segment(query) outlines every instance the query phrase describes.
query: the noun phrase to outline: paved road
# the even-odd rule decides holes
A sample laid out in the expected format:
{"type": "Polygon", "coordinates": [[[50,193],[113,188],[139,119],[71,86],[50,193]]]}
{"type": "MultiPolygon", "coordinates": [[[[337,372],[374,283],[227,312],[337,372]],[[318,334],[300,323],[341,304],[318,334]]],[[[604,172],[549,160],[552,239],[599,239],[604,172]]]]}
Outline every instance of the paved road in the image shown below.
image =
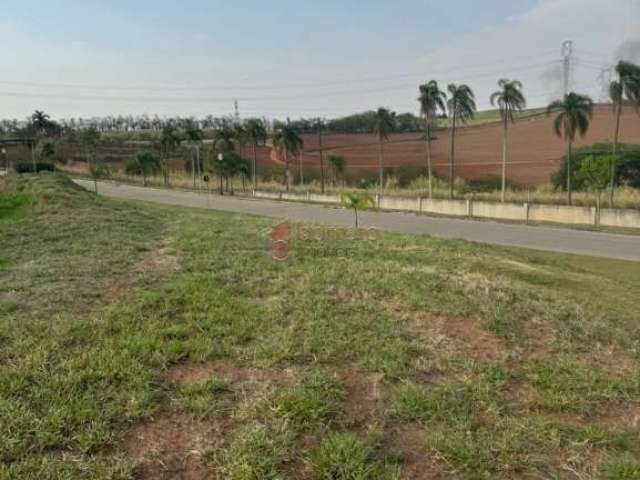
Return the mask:
{"type": "MultiPolygon", "coordinates": [[[[532,226],[485,221],[432,217],[407,213],[368,211],[360,215],[362,225],[389,231],[416,234],[428,234],[439,238],[459,239],[492,244],[630,260],[640,262],[640,235],[626,235],[541,226],[532,226]]],[[[99,181],[99,193],[109,197],[155,202],[165,204],[250,214],[304,221],[310,221],[338,226],[353,226],[353,212],[343,209],[311,204],[283,202],[270,200],[210,195],[179,191],[149,188],[99,181]]],[[[78,184],[93,191],[93,181],[75,180],[78,184]]]]}

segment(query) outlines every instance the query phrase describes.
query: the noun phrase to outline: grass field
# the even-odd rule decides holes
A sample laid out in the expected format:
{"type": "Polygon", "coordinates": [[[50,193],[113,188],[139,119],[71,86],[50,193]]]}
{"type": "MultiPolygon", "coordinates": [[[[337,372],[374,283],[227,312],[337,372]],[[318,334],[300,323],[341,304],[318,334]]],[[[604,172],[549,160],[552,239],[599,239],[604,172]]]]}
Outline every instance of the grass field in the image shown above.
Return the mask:
{"type": "Polygon", "coordinates": [[[640,471],[640,267],[637,263],[510,249],[415,236],[324,229],[313,225],[292,225],[291,256],[283,263],[270,257],[271,219],[104,200],[75,186],[60,175],[42,174],[0,179],[0,433],[0,479],[12,479],[328,479],[345,480],[459,478],[639,479],[640,471]]]}

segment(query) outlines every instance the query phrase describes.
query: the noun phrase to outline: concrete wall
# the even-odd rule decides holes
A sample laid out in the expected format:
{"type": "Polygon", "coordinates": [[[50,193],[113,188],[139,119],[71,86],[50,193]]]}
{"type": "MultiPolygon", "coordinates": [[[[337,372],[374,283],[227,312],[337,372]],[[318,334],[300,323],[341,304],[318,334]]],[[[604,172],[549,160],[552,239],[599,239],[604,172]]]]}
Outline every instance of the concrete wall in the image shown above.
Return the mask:
{"type": "Polygon", "coordinates": [[[282,192],[281,197],[282,200],[299,201],[307,201],[307,194],[305,193],[291,193],[282,192]]]}
{"type": "Polygon", "coordinates": [[[512,220],[527,221],[527,208],[525,204],[503,203],[480,201],[473,201],[472,206],[472,216],[482,218],[495,218],[512,220]]]}
{"type": "Polygon", "coordinates": [[[308,199],[309,201],[321,203],[340,203],[340,199],[339,195],[321,194],[310,193],[308,199]]]}
{"type": "Polygon", "coordinates": [[[433,213],[442,215],[461,216],[469,216],[469,202],[465,200],[452,200],[428,199],[422,198],[422,207],[421,211],[427,213],[433,213]]]}
{"type": "MultiPolygon", "coordinates": [[[[573,206],[505,203],[463,200],[451,200],[403,197],[377,196],[378,208],[385,210],[420,212],[451,216],[500,219],[517,221],[548,222],[564,224],[589,225],[599,225],[612,227],[633,228],[640,228],[640,210],[601,209],[599,216],[595,207],[583,207],[573,206]]],[[[256,191],[253,196],[263,198],[336,204],[340,203],[339,195],[308,193],[262,192],[256,191]]]]}
{"type": "Polygon", "coordinates": [[[600,226],[608,226],[630,228],[640,228],[640,211],[627,209],[624,210],[620,209],[600,209],[600,226]]]}
{"type": "Polygon", "coordinates": [[[596,225],[596,211],[595,207],[564,206],[556,205],[541,205],[533,204],[529,206],[529,220],[540,222],[552,222],[570,224],[596,225]]]}
{"type": "Polygon", "coordinates": [[[378,208],[387,210],[410,211],[420,212],[421,202],[419,198],[396,197],[384,196],[380,196],[378,208]]]}
{"type": "Polygon", "coordinates": [[[280,199],[280,193],[278,192],[268,192],[254,191],[254,196],[258,198],[275,199],[280,199]]]}

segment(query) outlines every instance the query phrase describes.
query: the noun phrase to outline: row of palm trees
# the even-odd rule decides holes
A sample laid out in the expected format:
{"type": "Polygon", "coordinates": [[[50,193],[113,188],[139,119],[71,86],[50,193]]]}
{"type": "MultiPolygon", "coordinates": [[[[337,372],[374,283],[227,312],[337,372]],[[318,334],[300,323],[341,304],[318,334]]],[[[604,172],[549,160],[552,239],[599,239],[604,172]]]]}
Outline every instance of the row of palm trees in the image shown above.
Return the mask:
{"type": "MultiPolygon", "coordinates": [[[[455,142],[457,123],[464,123],[473,118],[476,110],[475,98],[472,90],[466,85],[448,84],[448,95],[440,89],[436,81],[432,80],[419,87],[420,95],[418,99],[424,122],[426,145],[426,165],[430,198],[432,194],[431,142],[433,121],[439,115],[448,115],[450,120],[449,179],[449,196],[453,197],[453,188],[455,157],[455,142]]],[[[570,92],[562,99],[552,102],[547,108],[547,115],[554,115],[553,130],[558,137],[563,137],[567,143],[567,181],[566,185],[569,205],[572,201],[571,166],[572,147],[577,135],[583,136],[587,133],[593,114],[593,102],[588,96],[570,92]]],[[[610,83],[610,94],[615,114],[615,122],[612,161],[610,167],[610,203],[613,204],[616,166],[615,162],[619,137],[621,115],[623,106],[627,103],[633,106],[636,110],[640,110],[640,66],[628,62],[620,61],[616,67],[618,79],[610,83]]],[[[515,122],[515,112],[523,110],[526,106],[522,83],[516,80],[500,79],[498,83],[498,90],[490,96],[491,105],[498,107],[503,125],[501,184],[501,201],[505,201],[508,156],[508,125],[515,122]]],[[[385,109],[378,109],[379,120],[374,131],[380,143],[388,138],[389,130],[389,112],[385,109]]],[[[382,187],[382,159],[380,159],[380,184],[382,187]]]]}
{"type": "MultiPolygon", "coordinates": [[[[423,121],[426,144],[425,155],[429,198],[433,196],[432,150],[433,126],[436,118],[449,117],[449,167],[448,178],[450,199],[454,193],[457,128],[473,119],[477,109],[474,91],[466,84],[449,84],[445,93],[434,79],[420,86],[418,100],[423,121]]],[[[554,115],[553,130],[556,135],[565,139],[567,143],[567,175],[566,186],[569,205],[572,201],[572,147],[578,135],[583,136],[587,133],[593,113],[593,102],[588,96],[570,92],[561,99],[553,102],[547,107],[547,115],[554,115]]],[[[490,97],[490,103],[499,109],[503,128],[501,182],[501,201],[506,201],[509,125],[516,121],[516,112],[524,110],[527,105],[522,83],[517,80],[499,79],[497,89],[490,97]]],[[[614,161],[618,143],[621,113],[626,102],[640,109],[640,66],[622,61],[615,67],[619,78],[611,83],[610,93],[615,113],[615,127],[613,149],[614,161]]],[[[304,184],[302,156],[304,145],[300,132],[290,121],[276,126],[272,136],[273,147],[285,163],[285,185],[288,191],[292,185],[291,158],[298,158],[298,176],[300,184],[304,184]]],[[[260,143],[266,143],[267,129],[263,120],[251,119],[231,127],[225,126],[216,130],[216,137],[233,136],[241,146],[249,142],[253,147],[253,160],[252,173],[254,189],[256,185],[256,146],[260,143]]],[[[395,127],[395,112],[380,106],[373,117],[372,131],[378,142],[378,183],[381,190],[384,186],[384,146],[395,127]]],[[[324,155],[322,143],[322,121],[318,118],[317,125],[321,176],[321,190],[324,191],[324,155]]],[[[615,165],[612,161],[610,185],[611,203],[613,201],[615,165]]],[[[344,170],[344,159],[337,158],[339,166],[344,170]]]]}

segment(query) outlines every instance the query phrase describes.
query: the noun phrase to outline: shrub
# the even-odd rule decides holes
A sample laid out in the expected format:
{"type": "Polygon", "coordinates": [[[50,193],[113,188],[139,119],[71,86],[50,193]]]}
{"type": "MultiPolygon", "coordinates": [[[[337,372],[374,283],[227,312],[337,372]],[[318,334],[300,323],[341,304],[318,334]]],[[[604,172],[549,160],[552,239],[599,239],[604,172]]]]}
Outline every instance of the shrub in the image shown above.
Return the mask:
{"type": "MultiPolygon", "coordinates": [[[[34,173],[34,164],[31,162],[22,162],[14,165],[14,169],[18,174],[27,173],[34,173]]],[[[35,162],[35,172],[45,171],[49,171],[53,172],[55,169],[54,163],[44,162],[35,162]]]]}
{"type": "MultiPolygon", "coordinates": [[[[500,176],[492,175],[487,175],[480,178],[465,180],[464,184],[461,189],[461,193],[490,193],[502,190],[501,189],[501,184],[502,180],[500,176]]],[[[511,182],[507,181],[507,188],[512,188],[515,186],[511,182]]]]}
{"type": "Polygon", "coordinates": [[[97,179],[106,179],[111,178],[111,172],[108,166],[104,165],[92,165],[90,168],[90,174],[92,178],[97,179]]]}
{"type": "MultiPolygon", "coordinates": [[[[622,186],[624,185],[635,188],[640,188],[640,145],[628,144],[619,144],[617,151],[617,161],[614,181],[617,186],[622,186]]],[[[574,149],[572,155],[572,182],[574,190],[584,190],[586,187],[585,177],[575,173],[580,171],[582,163],[587,157],[598,157],[611,155],[613,146],[609,143],[600,143],[574,149]]],[[[560,167],[552,176],[551,180],[556,190],[562,190],[566,188],[566,182],[567,164],[565,156],[560,167]]]]}

